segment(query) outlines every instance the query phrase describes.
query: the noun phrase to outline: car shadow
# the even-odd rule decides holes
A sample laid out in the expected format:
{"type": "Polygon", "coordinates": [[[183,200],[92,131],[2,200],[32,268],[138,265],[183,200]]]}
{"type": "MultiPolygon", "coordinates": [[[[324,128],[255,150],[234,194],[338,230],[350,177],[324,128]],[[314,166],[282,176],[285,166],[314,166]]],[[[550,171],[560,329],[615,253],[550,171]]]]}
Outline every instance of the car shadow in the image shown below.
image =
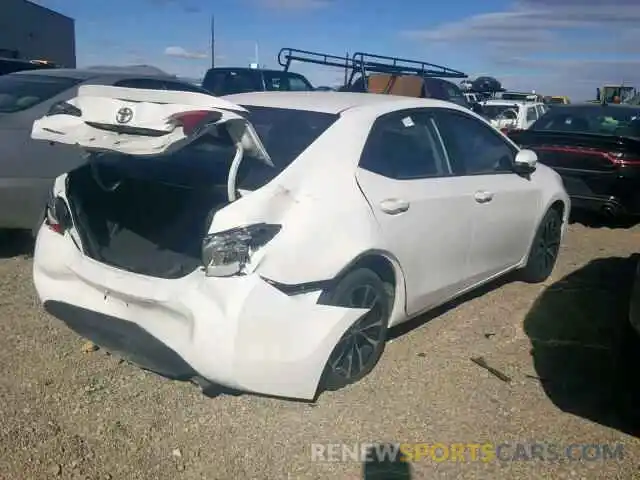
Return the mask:
{"type": "Polygon", "coordinates": [[[376,452],[393,451],[396,447],[393,445],[378,444],[368,448],[366,454],[367,461],[362,462],[362,480],[411,480],[413,476],[410,462],[402,461],[401,455],[394,458],[381,458],[376,452]]]}
{"type": "Polygon", "coordinates": [[[640,342],[628,323],[628,310],[630,294],[637,259],[636,255],[626,258],[609,258],[595,260],[550,286],[537,299],[524,321],[524,329],[532,344],[532,355],[537,377],[549,399],[561,410],[634,436],[640,436],[640,377],[639,373],[640,342]]]}
{"type": "Polygon", "coordinates": [[[33,254],[34,246],[34,240],[30,231],[14,230],[0,230],[0,259],[6,259],[21,256],[30,256],[33,254]]]}
{"type": "Polygon", "coordinates": [[[634,227],[640,223],[640,218],[636,217],[609,217],[591,212],[578,210],[575,210],[571,212],[569,223],[573,224],[577,223],[589,228],[601,228],[624,229],[629,229],[634,227]]]}

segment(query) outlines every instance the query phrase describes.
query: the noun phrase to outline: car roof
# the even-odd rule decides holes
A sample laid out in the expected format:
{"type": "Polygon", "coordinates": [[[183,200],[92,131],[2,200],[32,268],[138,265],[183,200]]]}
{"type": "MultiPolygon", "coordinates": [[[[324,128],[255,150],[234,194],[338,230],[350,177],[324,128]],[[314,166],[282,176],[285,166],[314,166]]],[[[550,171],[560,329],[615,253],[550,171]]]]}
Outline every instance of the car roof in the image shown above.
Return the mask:
{"type": "Polygon", "coordinates": [[[448,108],[466,111],[468,110],[452,103],[439,100],[399,96],[384,94],[323,91],[297,91],[291,92],[277,91],[268,91],[266,92],[253,92],[228,95],[223,97],[227,100],[240,105],[303,110],[334,114],[339,114],[347,110],[358,108],[370,108],[387,111],[396,104],[398,109],[435,107],[448,108]]]}
{"type": "Polygon", "coordinates": [[[151,74],[147,73],[141,73],[134,71],[121,70],[115,71],[106,70],[78,69],[45,69],[27,70],[12,73],[9,75],[34,75],[69,78],[83,81],[95,78],[115,78],[123,77],[127,78],[131,77],[140,78],[165,79],[180,80],[170,75],[151,74]]]}

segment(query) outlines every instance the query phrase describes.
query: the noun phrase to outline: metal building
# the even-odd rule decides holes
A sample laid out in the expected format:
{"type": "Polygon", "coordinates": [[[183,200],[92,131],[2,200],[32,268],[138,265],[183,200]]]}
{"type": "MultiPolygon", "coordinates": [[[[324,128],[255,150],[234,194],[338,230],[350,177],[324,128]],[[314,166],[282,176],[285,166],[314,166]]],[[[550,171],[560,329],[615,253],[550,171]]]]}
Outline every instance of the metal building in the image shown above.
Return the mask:
{"type": "Polygon", "coordinates": [[[65,67],[75,68],[76,64],[75,41],[75,23],[73,19],[51,10],[26,0],[0,0],[2,5],[0,16],[0,57],[18,58],[32,60],[36,59],[49,61],[65,67]]]}

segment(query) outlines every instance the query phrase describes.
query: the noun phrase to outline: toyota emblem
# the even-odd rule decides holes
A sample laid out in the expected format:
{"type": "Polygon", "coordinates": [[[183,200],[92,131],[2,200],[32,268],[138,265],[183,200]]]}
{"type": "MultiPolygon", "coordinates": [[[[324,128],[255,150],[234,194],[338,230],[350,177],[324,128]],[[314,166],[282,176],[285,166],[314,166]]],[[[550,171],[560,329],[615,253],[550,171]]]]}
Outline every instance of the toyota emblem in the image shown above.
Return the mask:
{"type": "Polygon", "coordinates": [[[132,120],[133,116],[133,111],[132,109],[127,107],[123,107],[118,110],[116,116],[116,121],[121,124],[125,124],[130,122],[132,120]]]}

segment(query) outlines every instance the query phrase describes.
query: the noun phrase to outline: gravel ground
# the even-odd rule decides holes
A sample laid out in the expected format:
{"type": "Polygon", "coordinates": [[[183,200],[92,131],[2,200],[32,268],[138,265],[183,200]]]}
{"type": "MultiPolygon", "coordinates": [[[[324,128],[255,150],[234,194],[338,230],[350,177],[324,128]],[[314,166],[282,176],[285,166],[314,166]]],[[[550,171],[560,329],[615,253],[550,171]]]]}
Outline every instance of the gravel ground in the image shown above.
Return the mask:
{"type": "Polygon", "coordinates": [[[633,407],[639,405],[636,357],[619,355],[625,315],[629,279],[640,243],[640,227],[625,229],[594,228],[572,224],[553,277],[542,286],[505,281],[397,332],[375,371],[361,383],[342,391],[323,394],[315,405],[245,395],[206,397],[194,385],[169,381],[136,368],[102,351],[84,352],[82,340],[40,309],[31,280],[31,259],[21,251],[22,243],[6,239],[0,255],[0,415],[0,479],[80,478],[99,479],[319,479],[396,478],[389,475],[372,476],[372,467],[355,461],[311,462],[312,443],[400,442],[455,443],[550,442],[561,446],[576,443],[624,443],[623,460],[555,461],[435,462],[429,458],[411,464],[412,478],[640,478],[640,450],[633,407]],[[479,356],[512,380],[507,383],[469,360],[479,356]]]}

